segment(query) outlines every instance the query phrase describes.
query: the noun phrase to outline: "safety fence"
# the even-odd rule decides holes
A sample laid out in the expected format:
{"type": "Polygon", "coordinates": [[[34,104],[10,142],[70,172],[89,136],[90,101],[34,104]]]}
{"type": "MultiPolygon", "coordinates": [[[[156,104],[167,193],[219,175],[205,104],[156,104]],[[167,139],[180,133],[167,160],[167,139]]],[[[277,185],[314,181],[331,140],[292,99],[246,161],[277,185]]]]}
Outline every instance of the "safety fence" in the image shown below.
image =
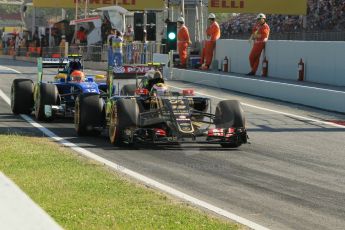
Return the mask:
{"type": "MultiPolygon", "coordinates": [[[[16,50],[14,47],[10,47],[0,48],[0,55],[20,56],[27,57],[45,57],[58,58],[66,56],[66,51],[68,55],[69,54],[78,54],[82,55],[85,61],[102,62],[107,62],[108,60],[109,53],[114,50],[106,45],[94,45],[84,46],[70,45],[67,50],[63,47],[18,47],[16,50]]],[[[124,64],[144,64],[148,62],[153,62],[153,53],[163,53],[164,45],[155,42],[139,43],[133,42],[135,43],[124,44],[122,47],[122,54],[124,64]]]]}
{"type": "MultiPolygon", "coordinates": [[[[309,41],[345,41],[345,32],[343,31],[329,31],[327,32],[271,32],[269,39],[272,40],[278,40],[309,41]]],[[[251,36],[250,35],[249,33],[236,34],[228,34],[225,32],[223,32],[222,37],[224,39],[247,39],[251,36]]]]}

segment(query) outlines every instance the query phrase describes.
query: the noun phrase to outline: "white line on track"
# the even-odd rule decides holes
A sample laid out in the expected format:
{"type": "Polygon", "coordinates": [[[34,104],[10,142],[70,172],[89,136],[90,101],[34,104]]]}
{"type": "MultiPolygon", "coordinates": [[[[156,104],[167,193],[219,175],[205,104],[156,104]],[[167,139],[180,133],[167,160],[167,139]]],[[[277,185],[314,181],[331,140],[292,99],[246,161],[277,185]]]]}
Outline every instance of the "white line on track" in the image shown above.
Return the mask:
{"type": "MultiPolygon", "coordinates": [[[[118,172],[125,174],[142,182],[174,196],[189,202],[197,206],[204,208],[217,214],[237,222],[253,229],[258,230],[269,230],[265,227],[232,213],[189,195],[163,184],[143,175],[110,161],[95,154],[68,141],[63,138],[58,136],[54,133],[40,124],[36,122],[27,115],[20,115],[21,117],[34,127],[38,129],[53,140],[73,150],[86,157],[99,162],[109,167],[118,172]]],[[[10,105],[10,100],[6,94],[0,89],[0,97],[3,98],[6,103],[10,105]]]]}
{"type": "MultiPolygon", "coordinates": [[[[291,86],[291,87],[295,86],[294,84],[281,82],[269,81],[261,79],[253,78],[247,78],[245,79],[249,81],[262,82],[267,82],[273,84],[278,84],[282,85],[291,86]]],[[[302,88],[315,89],[321,89],[316,87],[310,86],[300,85],[298,86],[302,88]]],[[[209,72],[208,74],[212,76],[212,75],[217,76],[224,76],[224,75],[216,73],[209,72]]],[[[332,92],[338,92],[340,91],[329,89],[323,89],[321,90],[332,92]]],[[[243,79],[243,77],[237,76],[230,76],[228,77],[234,78],[243,79]]],[[[196,72],[193,70],[186,70],[185,68],[185,71],[190,72],[196,72]]]]}
{"type": "MultiPolygon", "coordinates": [[[[311,121],[317,123],[331,126],[339,128],[345,129],[345,126],[340,125],[330,122],[320,120],[306,117],[298,115],[270,109],[253,105],[241,102],[242,105],[249,107],[254,108],[265,111],[271,112],[296,118],[298,119],[311,121]]],[[[197,92],[195,92],[196,94],[208,97],[214,98],[220,100],[227,100],[230,98],[224,98],[211,95],[203,93],[197,92]]],[[[181,90],[182,90],[186,88],[177,87],[169,85],[169,87],[181,90]]]]}
{"type": "Polygon", "coordinates": [[[0,64],[0,71],[2,69],[3,70],[12,71],[18,74],[20,74],[22,73],[14,69],[4,66],[1,66],[0,64]]]}

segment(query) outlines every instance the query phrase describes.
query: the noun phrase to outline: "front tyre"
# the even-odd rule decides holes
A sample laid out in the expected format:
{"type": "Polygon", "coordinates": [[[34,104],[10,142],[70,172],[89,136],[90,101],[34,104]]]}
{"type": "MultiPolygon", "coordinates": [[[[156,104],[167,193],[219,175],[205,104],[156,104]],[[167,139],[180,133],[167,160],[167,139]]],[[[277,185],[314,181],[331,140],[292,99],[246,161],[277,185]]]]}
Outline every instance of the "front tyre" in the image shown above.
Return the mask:
{"type": "Polygon", "coordinates": [[[125,141],[124,137],[124,130],[127,128],[136,127],[138,126],[139,108],[137,101],[133,98],[129,99],[125,98],[121,98],[114,103],[112,107],[110,120],[109,133],[110,142],[114,145],[119,146],[123,145],[125,141]]]}
{"type": "Polygon", "coordinates": [[[33,97],[34,93],[34,86],[32,80],[28,79],[14,79],[11,88],[11,108],[13,113],[16,114],[31,114],[32,111],[34,106],[34,101],[33,97]]]}
{"type": "Polygon", "coordinates": [[[98,94],[82,94],[77,97],[75,104],[74,125],[78,136],[92,135],[95,136],[100,134],[100,130],[95,130],[95,126],[96,127],[102,128],[105,119],[103,111],[104,105],[103,101],[98,94]]]}
{"type": "Polygon", "coordinates": [[[39,88],[37,90],[35,104],[35,114],[36,120],[41,121],[49,121],[53,120],[53,116],[49,117],[46,115],[44,109],[45,109],[45,105],[57,105],[59,93],[57,87],[53,84],[42,83],[36,86],[39,88]]]}
{"type": "MultiPolygon", "coordinates": [[[[244,113],[239,101],[235,100],[223,100],[225,101],[220,101],[216,108],[215,117],[215,124],[216,128],[228,129],[229,128],[244,128],[245,126],[245,118],[244,113]]],[[[225,148],[236,148],[242,145],[242,140],[233,142],[226,143],[222,143],[221,146],[225,148]]]]}

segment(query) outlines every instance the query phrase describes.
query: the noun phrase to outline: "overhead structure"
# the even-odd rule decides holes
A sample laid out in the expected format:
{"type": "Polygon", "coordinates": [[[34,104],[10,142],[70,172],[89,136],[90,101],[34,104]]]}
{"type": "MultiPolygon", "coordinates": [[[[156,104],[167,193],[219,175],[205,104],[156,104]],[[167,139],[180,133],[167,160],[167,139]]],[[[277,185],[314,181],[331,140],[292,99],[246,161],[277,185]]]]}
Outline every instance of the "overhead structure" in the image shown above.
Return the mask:
{"type": "Polygon", "coordinates": [[[209,0],[208,8],[210,12],[217,13],[260,13],[273,14],[294,15],[307,15],[307,0],[263,0],[259,1],[255,0],[209,0]]]}
{"type": "Polygon", "coordinates": [[[22,5],[24,2],[24,0],[0,0],[0,5],[22,5]]]}
{"type": "Polygon", "coordinates": [[[112,6],[108,6],[97,8],[96,11],[102,12],[103,15],[107,15],[110,22],[113,28],[117,28],[118,30],[123,31],[125,30],[125,16],[131,14],[128,10],[120,6],[116,5],[112,6]]]}
{"type": "Polygon", "coordinates": [[[61,0],[57,1],[37,0],[32,0],[35,7],[59,8],[75,8],[75,4],[77,3],[82,4],[86,4],[83,2],[88,2],[88,8],[90,9],[94,9],[102,7],[111,6],[116,5],[121,6],[126,9],[131,11],[136,10],[159,10],[163,9],[164,5],[164,1],[162,0],[106,0],[78,0],[80,1],[74,0],[61,0]]]}

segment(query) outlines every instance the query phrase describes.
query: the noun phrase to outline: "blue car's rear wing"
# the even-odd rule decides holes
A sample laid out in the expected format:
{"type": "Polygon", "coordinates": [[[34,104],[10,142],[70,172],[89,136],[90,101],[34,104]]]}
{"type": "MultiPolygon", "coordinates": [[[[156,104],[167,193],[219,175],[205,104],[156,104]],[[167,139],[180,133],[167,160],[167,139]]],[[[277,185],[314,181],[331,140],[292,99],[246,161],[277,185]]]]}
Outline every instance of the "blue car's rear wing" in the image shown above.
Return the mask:
{"type": "Polygon", "coordinates": [[[42,58],[42,67],[45,68],[63,68],[71,61],[77,61],[81,62],[82,60],[82,55],[76,54],[71,54],[67,56],[69,57],[61,58],[42,58]]]}
{"type": "Polygon", "coordinates": [[[42,58],[42,67],[45,68],[62,68],[66,66],[69,62],[69,58],[42,58]]]}

